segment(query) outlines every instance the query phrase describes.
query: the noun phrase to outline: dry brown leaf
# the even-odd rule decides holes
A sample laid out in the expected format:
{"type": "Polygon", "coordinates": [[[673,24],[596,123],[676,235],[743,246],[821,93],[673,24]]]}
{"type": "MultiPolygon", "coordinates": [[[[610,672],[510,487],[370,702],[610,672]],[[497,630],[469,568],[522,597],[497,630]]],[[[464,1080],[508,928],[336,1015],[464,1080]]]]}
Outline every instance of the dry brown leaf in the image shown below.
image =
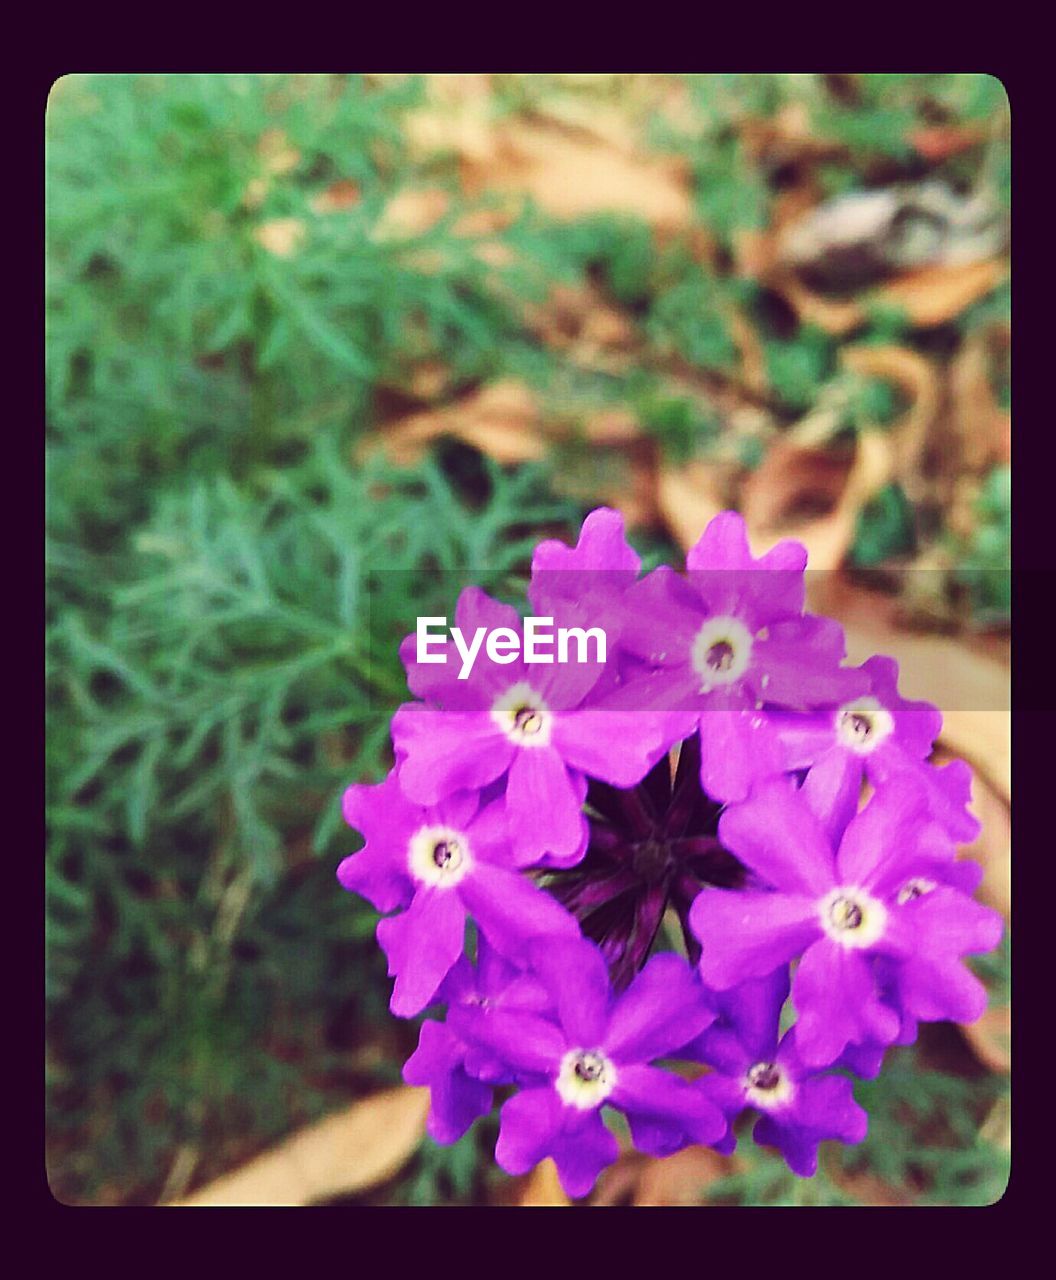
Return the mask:
{"type": "Polygon", "coordinates": [[[745,481],[740,506],[750,529],[759,538],[793,537],[807,546],[811,570],[832,571],[841,565],[854,540],[859,513],[880,490],[894,479],[914,476],[940,404],[939,380],[930,363],[916,352],[896,346],[846,348],[840,356],[845,368],[863,377],[873,377],[894,383],[910,401],[907,411],[887,430],[860,430],[853,459],[819,446],[843,423],[841,413],[821,405],[769,447],[762,463],[745,481]]]}
{"type": "Polygon", "coordinates": [[[705,1204],[707,1200],[708,1188],[715,1182],[731,1173],[735,1167],[731,1160],[705,1147],[693,1146],[667,1158],[646,1160],[640,1174],[633,1202],[637,1206],[688,1206],[705,1204]]]}
{"type": "Polygon", "coordinates": [[[568,352],[582,361],[588,361],[603,349],[625,350],[637,344],[638,335],[630,318],[604,300],[597,290],[588,285],[555,284],[550,290],[545,300],[539,304],[530,304],[524,307],[525,321],[531,332],[555,349],[568,352]]]}
{"type": "Polygon", "coordinates": [[[894,458],[890,435],[876,431],[859,431],[853,462],[850,466],[821,449],[799,447],[792,441],[779,441],[772,445],[762,463],[748,478],[742,491],[741,507],[754,542],[767,543],[789,536],[806,545],[811,570],[832,571],[841,565],[854,539],[859,511],[889,481],[893,472],[894,458]],[[797,515],[804,503],[816,503],[819,496],[835,501],[830,510],[820,515],[797,515]],[[843,484],[837,490],[842,471],[843,484]]]}
{"type": "Polygon", "coordinates": [[[414,158],[424,159],[438,152],[452,152],[484,164],[493,158],[496,148],[495,129],[492,114],[492,94],[491,77],[486,74],[431,74],[427,79],[426,104],[404,115],[404,134],[414,158]]]}
{"type": "Polygon", "coordinates": [[[941,386],[939,377],[932,363],[916,351],[900,346],[863,346],[845,347],[840,354],[841,363],[849,370],[863,377],[871,377],[894,384],[909,400],[909,408],[887,431],[894,447],[893,474],[905,484],[918,467],[930,429],[934,423],[941,401],[941,386]]]}
{"type": "Polygon", "coordinates": [[[801,323],[817,326],[832,336],[842,337],[859,327],[865,320],[865,308],[855,299],[831,299],[813,291],[789,272],[781,271],[774,274],[770,284],[794,309],[801,323]]]}
{"type": "Polygon", "coordinates": [[[626,112],[615,106],[593,99],[555,96],[539,103],[533,109],[531,117],[548,121],[560,126],[567,132],[580,133],[596,139],[622,153],[633,156],[639,151],[639,136],[626,112]]]}
{"type": "Polygon", "coordinates": [[[392,423],[363,443],[367,451],[380,446],[395,463],[405,465],[416,461],[433,441],[448,434],[460,439],[503,464],[539,459],[546,455],[548,442],[541,429],[539,411],[534,397],[525,384],[513,379],[494,382],[452,405],[409,415],[392,423]]]}
{"type": "Polygon", "coordinates": [[[517,192],[531,197],[545,212],[558,219],[573,219],[601,211],[633,214],[657,227],[686,229],[693,218],[687,167],[677,159],[631,156],[610,145],[600,144],[595,138],[576,136],[542,122],[509,120],[495,131],[495,150],[479,156],[463,151],[462,180],[466,193],[471,196],[493,190],[517,192]]]}
{"type": "MultiPolygon", "coordinates": [[[[421,410],[395,419],[362,441],[357,456],[364,457],[380,448],[397,465],[408,465],[418,460],[433,442],[444,436],[455,437],[504,465],[543,459],[553,444],[588,444],[594,448],[580,469],[573,453],[557,476],[561,492],[619,507],[630,524],[648,524],[656,518],[655,444],[641,437],[637,420],[626,410],[601,410],[580,420],[545,418],[533,392],[519,380],[507,379],[493,383],[443,408],[421,410]]],[[[425,388],[435,385],[435,377],[425,372],[425,388]]],[[[443,376],[443,370],[435,370],[436,379],[443,376]]]]}
{"type": "Polygon", "coordinates": [[[438,397],[449,384],[452,376],[450,368],[439,360],[422,361],[415,366],[408,379],[408,386],[412,395],[421,400],[432,400],[438,397]]]}
{"type": "Polygon", "coordinates": [[[919,154],[928,160],[939,161],[960,153],[986,141],[988,134],[987,124],[980,124],[944,125],[918,129],[911,133],[910,141],[919,154]]]}
{"type": "Polygon", "coordinates": [[[814,164],[846,154],[846,144],[819,137],[811,119],[809,106],[803,101],[787,103],[773,117],[748,119],[742,122],[739,133],[746,152],[753,161],[775,167],[791,164],[814,164]]]}
{"type": "Polygon", "coordinates": [[[254,237],[261,246],[274,255],[280,257],[289,257],[299,248],[306,234],[306,228],[303,220],[293,217],[270,220],[259,225],[254,232],[254,237]]]}
{"type": "Polygon", "coordinates": [[[1009,415],[999,408],[989,375],[989,354],[987,334],[974,332],[965,339],[962,347],[951,363],[949,378],[950,410],[948,417],[948,447],[956,452],[945,468],[950,472],[969,471],[977,475],[986,472],[992,465],[1009,461],[1009,415]]]}
{"type": "Polygon", "coordinates": [[[883,305],[902,307],[914,325],[926,327],[945,323],[953,319],[968,307],[988,294],[1002,281],[1006,273],[1006,265],[999,257],[985,261],[958,265],[927,267],[904,275],[881,288],[872,300],[883,305]]]}
{"type": "Polygon", "coordinates": [[[972,1024],[961,1024],[961,1030],[979,1061],[992,1071],[999,1073],[1009,1073],[1011,1064],[1010,1056],[1011,1018],[1010,1006],[989,1006],[980,1019],[972,1024]]]}
{"type": "Polygon", "coordinates": [[[292,171],[300,161],[300,152],[294,148],[285,134],[281,129],[269,129],[262,134],[258,142],[257,153],[265,172],[272,175],[280,175],[292,171]]]}
{"type": "Polygon", "coordinates": [[[740,382],[750,391],[758,395],[764,395],[768,388],[765,353],[757,332],[739,309],[731,308],[726,317],[732,339],[738,350],[740,358],[740,382]]]}
{"type": "Polygon", "coordinates": [[[683,465],[668,465],[661,463],[656,475],[656,492],[657,504],[666,524],[681,547],[686,551],[697,541],[711,519],[729,506],[726,499],[728,472],[716,464],[695,460],[683,465]]]}
{"type": "Polygon", "coordinates": [[[410,238],[425,233],[441,219],[448,210],[450,198],[447,192],[440,188],[405,188],[390,199],[385,206],[372,232],[372,237],[379,242],[391,239],[410,238]]]}
{"type": "Polygon", "coordinates": [[[601,1173],[590,1200],[591,1206],[608,1207],[625,1203],[629,1203],[636,1188],[647,1158],[632,1150],[624,1150],[613,1165],[608,1166],[601,1173]]]}
{"type": "Polygon", "coordinates": [[[188,1197],[174,1203],[179,1206],[298,1206],[364,1190],[383,1181],[398,1171],[416,1150],[424,1135],[430,1095],[427,1089],[403,1087],[370,1096],[345,1110],[297,1132],[279,1146],[188,1197]]]}
{"type": "Polygon", "coordinates": [[[635,415],[629,410],[615,408],[602,410],[589,416],[583,423],[584,434],[589,441],[596,444],[610,446],[630,445],[641,438],[641,427],[635,415]]]}
{"type": "Polygon", "coordinates": [[[453,225],[452,230],[454,235],[466,237],[488,236],[507,229],[516,218],[517,212],[517,202],[507,200],[501,204],[470,210],[459,217],[453,225]]]}
{"type": "Polygon", "coordinates": [[[571,1205],[571,1201],[562,1188],[559,1179],[555,1162],[550,1157],[539,1163],[526,1180],[519,1200],[520,1206],[549,1207],[563,1207],[571,1205]]]}
{"type": "Polygon", "coordinates": [[[360,189],[357,183],[348,179],[339,179],[313,198],[311,204],[314,211],[320,214],[326,214],[342,212],[357,205],[361,197],[360,189]]]}
{"type": "Polygon", "coordinates": [[[877,289],[852,299],[841,300],[831,299],[812,291],[788,271],[775,273],[770,283],[796,311],[801,322],[815,324],[833,336],[844,336],[865,322],[871,305],[902,309],[913,326],[929,327],[948,322],[992,291],[1004,278],[1006,267],[1001,258],[958,265],[936,265],[905,273],[877,289]]]}
{"type": "Polygon", "coordinates": [[[821,447],[803,446],[786,437],[775,440],[767,450],[762,462],[746,479],[741,493],[741,512],[756,537],[772,541],[776,538],[775,530],[806,527],[813,521],[828,520],[838,505],[855,461],[851,451],[838,452],[821,447]]]}

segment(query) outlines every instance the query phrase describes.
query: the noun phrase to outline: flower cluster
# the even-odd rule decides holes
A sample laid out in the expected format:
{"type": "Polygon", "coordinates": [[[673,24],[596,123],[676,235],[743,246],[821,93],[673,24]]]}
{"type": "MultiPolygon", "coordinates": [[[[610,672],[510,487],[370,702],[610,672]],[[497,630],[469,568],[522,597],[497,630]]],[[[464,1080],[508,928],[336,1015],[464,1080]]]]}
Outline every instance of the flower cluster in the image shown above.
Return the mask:
{"type": "MultiPolygon", "coordinates": [[[[779,1150],[795,1174],[813,1175],[820,1140],[862,1141],[868,1119],[853,1097],[853,1075],[876,1076],[887,1046],[913,1042],[919,1021],[979,1018],[986,993],[962,959],[996,946],[1002,922],[972,898],[981,869],[956,851],[976,834],[967,765],[928,763],[942,720],[936,708],[898,696],[896,663],[882,656],[850,669],[838,624],[805,612],[805,550],[787,541],[755,560],[738,514],[716,516],[689,554],[684,576],[664,567],[643,576],[617,512],[601,508],[587,517],[575,548],[547,540],[536,547],[528,596],[533,611],[571,626],[602,626],[609,640],[604,661],[482,663],[463,681],[454,665],[417,662],[413,635],[400,648],[414,696],[392,719],[395,768],[381,785],[349,787],[344,817],[367,841],[339,867],[340,882],[385,913],[376,931],[395,981],[390,1008],[401,1018],[446,1008],[445,1019],[426,1018],[404,1079],[431,1089],[430,1134],[453,1143],[504,1094],[495,1159],[515,1175],[552,1156],[567,1194],[583,1197],[619,1151],[603,1109],[622,1111],[636,1149],[660,1156],[697,1143],[732,1152],[736,1117],[755,1111],[754,1140],[779,1150]],[[796,1021],[779,1033],[789,996],[796,1021]]],[[[456,603],[459,628],[522,628],[517,611],[470,587],[456,603]]]]}

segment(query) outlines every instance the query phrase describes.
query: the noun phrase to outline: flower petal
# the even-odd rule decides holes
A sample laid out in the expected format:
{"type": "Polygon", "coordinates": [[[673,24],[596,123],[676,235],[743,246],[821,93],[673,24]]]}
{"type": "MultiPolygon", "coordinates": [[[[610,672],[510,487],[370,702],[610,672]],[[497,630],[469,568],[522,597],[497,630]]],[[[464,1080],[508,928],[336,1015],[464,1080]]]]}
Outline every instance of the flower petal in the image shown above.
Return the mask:
{"type": "Polygon", "coordinates": [[[554,1140],[551,1153],[557,1167],[559,1179],[564,1190],[571,1198],[582,1198],[592,1190],[601,1171],[619,1157],[619,1145],[613,1133],[606,1127],[598,1110],[571,1115],[566,1107],[564,1124],[554,1140]]]}
{"type": "Polygon", "coordinates": [[[570,765],[613,786],[628,788],[635,786],[670,748],[692,730],[693,718],[683,713],[652,712],[645,710],[614,710],[598,707],[589,707],[556,717],[551,740],[563,759],[570,765]]]}
{"type": "Polygon", "coordinates": [[[863,811],[856,816],[848,826],[837,855],[837,866],[840,879],[843,883],[860,886],[882,895],[886,883],[898,878],[917,854],[922,829],[926,826],[928,813],[926,792],[923,785],[907,772],[891,779],[876,791],[863,811]]]}
{"type": "Polygon", "coordinates": [[[605,1049],[617,1064],[649,1062],[670,1053],[689,1042],[714,1020],[715,1015],[689,965],[682,957],[673,953],[661,953],[653,956],[627,989],[617,1000],[611,1014],[604,1044],[605,1049]]]}
{"type": "Polygon", "coordinates": [[[724,845],[766,882],[783,891],[821,896],[835,884],[833,850],[825,830],[805,798],[786,778],[757,783],[749,800],[726,809],[719,822],[719,837],[724,845]]]}
{"type": "Polygon", "coordinates": [[[891,1044],[899,1032],[899,1016],[881,1000],[870,957],[857,950],[845,948],[825,937],[812,945],[802,957],[793,981],[792,996],[798,1014],[796,1043],[797,1051],[807,1065],[821,1067],[833,1063],[850,1043],[891,1044]]]}
{"type": "Polygon", "coordinates": [[[581,810],[585,779],[577,786],[557,751],[547,747],[534,747],[517,750],[510,770],[506,794],[507,818],[518,861],[533,855],[536,862],[547,852],[562,858],[573,856],[583,843],[585,823],[581,810]]]}
{"type": "Polygon", "coordinates": [[[493,947],[512,962],[523,959],[528,939],[543,935],[579,938],[579,927],[574,917],[549,894],[520,873],[498,866],[479,862],[458,887],[463,902],[493,947]]]}
{"type": "Polygon", "coordinates": [[[448,1024],[459,1038],[486,1051],[518,1071],[547,1076],[555,1073],[568,1046],[560,1028],[553,1022],[534,1013],[493,1007],[466,1005],[450,1007],[448,1014],[448,1024]]]}
{"type": "Polygon", "coordinates": [[[447,1026],[430,1019],[422,1024],[418,1047],[405,1064],[402,1077],[409,1084],[430,1087],[431,1100],[427,1129],[432,1139],[444,1145],[458,1141],[477,1118],[490,1112],[493,1100],[493,1089],[486,1084],[471,1078],[465,1071],[463,1064],[465,1049],[447,1026]]]}
{"type": "Polygon", "coordinates": [[[509,1174],[516,1175],[527,1173],[549,1154],[563,1121],[563,1107],[554,1089],[547,1086],[524,1090],[510,1098],[503,1106],[500,1113],[500,1131],[495,1151],[495,1158],[500,1167],[509,1174]]]}
{"type": "Polygon", "coordinates": [[[751,978],[764,977],[792,959],[818,938],[821,928],[816,899],[802,895],[725,890],[706,888],[695,899],[690,910],[690,925],[702,948],[699,969],[704,985],[720,991],[734,987],[751,978]]]}
{"type": "Polygon", "coordinates": [[[390,1004],[391,1012],[400,1017],[413,1017],[424,1009],[434,997],[440,985],[463,953],[465,912],[457,893],[450,890],[420,887],[409,909],[403,914],[381,920],[377,928],[377,939],[388,958],[390,976],[395,976],[396,980],[390,1004]]]}
{"type": "Polygon", "coordinates": [[[509,766],[515,748],[487,713],[471,714],[441,712],[417,703],[401,705],[393,717],[391,730],[395,752],[400,759],[400,784],[406,795],[421,804],[437,804],[455,791],[478,789],[502,775],[509,766]]]}
{"type": "Polygon", "coordinates": [[[610,1010],[610,984],[608,972],[602,953],[592,942],[582,938],[574,940],[551,938],[534,940],[528,948],[531,969],[551,994],[556,1005],[561,1023],[571,1046],[591,1050],[602,1045],[610,1010]]]}
{"type": "Polygon", "coordinates": [[[671,1072],[654,1067],[638,1065],[620,1069],[610,1100],[630,1117],[643,1116],[680,1128],[691,1142],[707,1145],[720,1140],[726,1132],[727,1122],[721,1110],[712,1099],[696,1086],[671,1072]]]}
{"type": "MultiPolygon", "coordinates": [[[[708,705],[700,711],[699,726],[701,746],[700,782],[705,792],[714,799],[725,802],[735,802],[745,799],[754,782],[782,773],[784,765],[778,740],[770,726],[766,712],[743,709],[724,709],[720,706],[708,705]]],[[[711,703],[716,702],[716,695],[711,695],[711,703]]]]}

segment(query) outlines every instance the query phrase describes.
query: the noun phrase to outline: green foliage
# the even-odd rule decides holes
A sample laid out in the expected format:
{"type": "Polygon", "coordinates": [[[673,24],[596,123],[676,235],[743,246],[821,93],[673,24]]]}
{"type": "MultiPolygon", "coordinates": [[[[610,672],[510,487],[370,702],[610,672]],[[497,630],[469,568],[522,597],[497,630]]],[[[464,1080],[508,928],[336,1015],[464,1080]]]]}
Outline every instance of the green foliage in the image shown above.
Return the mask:
{"type": "Polygon", "coordinates": [[[957,577],[969,591],[976,617],[985,622],[1007,622],[1011,611],[1011,576],[1010,572],[1011,540],[1011,469],[1006,465],[994,468],[984,482],[977,504],[978,524],[962,553],[957,577]]]}
{"type": "MultiPolygon", "coordinates": [[[[279,472],[263,469],[245,491],[222,477],[163,494],[112,575],[98,609],[68,603],[49,630],[49,975],[63,1053],[91,1065],[93,1088],[80,1076],[88,1107],[120,1077],[136,1080],[135,1063],[152,1065],[136,1089],[163,1089],[170,1142],[187,1127],[196,1138],[253,1105],[253,1132],[271,1134],[290,1124],[291,1070],[255,1041],[261,1027],[288,1027],[301,1054],[296,1107],[310,1114],[308,1079],[335,1059],[321,1049],[342,1018],[380,1020],[385,1002],[384,968],[372,943],[373,912],[335,889],[333,867],[352,842],[340,823],[339,796],[350,780],[378,778],[388,765],[388,717],[406,692],[395,649],[421,611],[445,612],[469,576],[501,594],[526,564],[531,541],[522,531],[569,517],[573,509],[543,496],[538,473],[528,469],[511,478],[488,466],[488,491],[476,510],[467,509],[435,463],[409,474],[375,466],[353,472],[324,438],[302,465],[279,472]],[[106,923],[105,953],[88,948],[88,903],[106,923]]],[[[123,1159],[149,1175],[152,1156],[133,1125],[122,1131],[123,1159]]],[[[62,1092],[65,1120],[80,1113],[62,1092]]]]}
{"type": "Polygon", "coordinates": [[[926,1068],[917,1051],[901,1049],[888,1052],[880,1078],[856,1085],[856,1097],[870,1114],[870,1132],[862,1146],[838,1150],[837,1159],[850,1172],[867,1170],[893,1187],[909,1188],[918,1202],[951,1205],[988,1205],[1001,1198],[1009,1178],[1009,1154],[979,1132],[991,1110],[1007,1094],[1007,1080],[994,1076],[964,1077],[926,1068]]]}
{"type": "Polygon", "coordinates": [[[238,477],[257,458],[280,461],[313,436],[322,419],[360,426],[376,384],[397,377],[410,359],[443,355],[459,379],[482,376],[494,367],[502,344],[519,326],[486,279],[492,270],[473,255],[471,241],[451,235],[449,217],[421,235],[399,235],[386,229],[382,214],[412,175],[401,150],[397,111],[413,100],[414,88],[367,89],[359,78],[201,75],[164,78],[114,75],[63,80],[54,90],[48,116],[48,402],[52,449],[50,486],[59,509],[112,529],[144,513],[142,480],[178,469],[205,475],[221,467],[238,477]],[[278,219],[295,219],[302,230],[294,251],[282,257],[259,242],[260,229],[278,219]],[[357,184],[359,199],[339,217],[316,211],[314,201],[337,178],[357,184]],[[279,173],[269,169],[267,138],[290,153],[279,173]]]}
{"type": "Polygon", "coordinates": [[[679,273],[678,281],[661,292],[650,312],[646,324],[646,331],[660,353],[678,353],[692,364],[707,369],[729,370],[735,365],[737,350],[729,331],[727,312],[730,290],[709,273],[698,266],[687,264],[686,269],[679,273]]]}
{"type": "Polygon", "coordinates": [[[884,487],[860,513],[852,553],[853,562],[863,567],[874,567],[893,557],[910,553],[914,546],[912,509],[899,485],[892,484],[884,487]]]}
{"type": "Polygon", "coordinates": [[[645,223],[633,218],[610,215],[594,215],[554,229],[547,239],[565,254],[573,272],[583,272],[596,276],[612,296],[621,304],[635,308],[655,292],[657,268],[660,257],[651,231],[645,223]]]}
{"type": "Polygon", "coordinates": [[[638,380],[629,391],[629,397],[642,428],[660,442],[666,454],[675,460],[684,461],[691,458],[716,439],[721,428],[717,412],[686,397],[667,394],[657,388],[652,379],[644,378],[638,380]]]}
{"type": "Polygon", "coordinates": [[[824,331],[814,326],[803,325],[792,338],[785,340],[775,338],[764,343],[768,379],[775,395],[790,410],[804,411],[813,405],[821,386],[830,375],[835,364],[835,343],[824,331]]]}

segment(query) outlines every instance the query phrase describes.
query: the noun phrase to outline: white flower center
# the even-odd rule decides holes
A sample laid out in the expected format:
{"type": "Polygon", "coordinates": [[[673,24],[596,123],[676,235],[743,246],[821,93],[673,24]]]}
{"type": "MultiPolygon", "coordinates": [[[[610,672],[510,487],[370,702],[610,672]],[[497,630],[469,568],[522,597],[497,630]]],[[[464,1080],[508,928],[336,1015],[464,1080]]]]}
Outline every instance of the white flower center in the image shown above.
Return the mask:
{"type": "Polygon", "coordinates": [[[732,617],[718,617],[707,620],[702,626],[694,639],[691,649],[691,659],[694,670],[701,676],[700,692],[707,693],[717,686],[732,684],[741,678],[749,665],[752,649],[752,636],[742,622],[732,617]]]}
{"type": "Polygon", "coordinates": [[[887,912],[882,902],[858,887],[840,887],[830,892],[819,904],[819,913],[822,925],[829,937],[843,946],[856,949],[872,947],[882,936],[886,926],[887,912]]]}
{"type": "Polygon", "coordinates": [[[469,844],[464,834],[451,828],[440,826],[424,826],[417,831],[409,842],[408,861],[411,874],[419,882],[435,887],[450,888],[459,882],[472,867],[469,844]]]}
{"type": "Polygon", "coordinates": [[[937,887],[936,882],[924,877],[914,877],[906,882],[900,889],[897,895],[897,901],[899,905],[905,905],[906,903],[929,893],[937,887]]]}
{"type": "Polygon", "coordinates": [[[492,717],[509,739],[524,747],[537,747],[549,744],[553,714],[537,691],[525,682],[518,682],[494,702],[492,709],[492,717]]]}
{"type": "Polygon", "coordinates": [[[590,1110],[598,1107],[616,1086],[617,1074],[614,1064],[598,1050],[574,1049],[565,1054],[561,1062],[555,1086],[560,1097],[566,1105],[582,1110],[590,1110]]]}
{"type": "Polygon", "coordinates": [[[837,735],[841,743],[856,753],[864,755],[872,752],[894,730],[894,722],[890,712],[873,697],[866,696],[844,705],[837,713],[835,723],[837,735]]]}
{"type": "Polygon", "coordinates": [[[762,1109],[770,1110],[787,1104],[793,1096],[794,1088],[792,1081],[776,1063],[760,1062],[752,1066],[745,1075],[745,1096],[756,1106],[762,1109]]]}

